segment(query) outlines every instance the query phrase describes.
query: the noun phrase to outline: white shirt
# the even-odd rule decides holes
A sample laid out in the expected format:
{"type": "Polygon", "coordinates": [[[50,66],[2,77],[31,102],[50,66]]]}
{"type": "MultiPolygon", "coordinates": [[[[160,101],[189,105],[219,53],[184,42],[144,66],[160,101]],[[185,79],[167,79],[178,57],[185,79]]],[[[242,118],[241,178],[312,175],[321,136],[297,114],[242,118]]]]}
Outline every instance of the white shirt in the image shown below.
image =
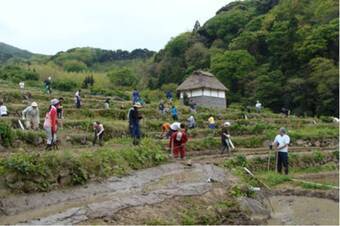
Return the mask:
{"type": "MultiPolygon", "coordinates": [[[[280,134],[275,137],[274,143],[277,143],[278,144],[278,148],[282,147],[289,144],[290,143],[290,139],[288,135],[286,135],[286,134],[282,136],[280,134]]],[[[288,146],[285,147],[279,150],[279,152],[288,152],[288,146]]]]}
{"type": "Polygon", "coordinates": [[[1,105],[0,108],[0,117],[4,115],[7,115],[7,107],[3,105],[1,105]]]}
{"type": "Polygon", "coordinates": [[[24,89],[25,83],[24,82],[20,82],[19,85],[20,88],[23,89],[24,89]]]}
{"type": "Polygon", "coordinates": [[[262,104],[260,103],[256,103],[255,107],[256,105],[256,108],[261,108],[262,106],[262,104]]]}
{"type": "Polygon", "coordinates": [[[179,129],[180,129],[180,127],[181,123],[177,122],[175,122],[170,125],[170,129],[176,131],[179,129]]]}

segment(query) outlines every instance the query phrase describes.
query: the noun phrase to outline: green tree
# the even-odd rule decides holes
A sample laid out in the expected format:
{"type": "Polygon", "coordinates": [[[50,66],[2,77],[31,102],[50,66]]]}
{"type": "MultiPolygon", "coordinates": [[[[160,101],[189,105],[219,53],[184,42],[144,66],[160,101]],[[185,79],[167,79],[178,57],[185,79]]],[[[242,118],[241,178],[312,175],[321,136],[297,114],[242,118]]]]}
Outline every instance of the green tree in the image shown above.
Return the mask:
{"type": "Polygon", "coordinates": [[[236,50],[234,51],[226,51],[223,53],[217,53],[212,57],[211,64],[211,69],[214,74],[229,88],[231,95],[231,100],[237,101],[244,92],[244,84],[248,82],[247,78],[249,77],[251,72],[255,69],[255,58],[246,51],[244,50],[236,50]]]}
{"type": "Polygon", "coordinates": [[[119,86],[133,86],[137,84],[137,79],[136,75],[132,72],[132,70],[126,67],[118,68],[119,67],[112,69],[107,75],[113,84],[119,86]]]}
{"type": "Polygon", "coordinates": [[[70,72],[79,72],[87,70],[87,68],[86,64],[80,61],[76,60],[68,60],[63,63],[64,70],[70,72]]]}
{"type": "Polygon", "coordinates": [[[338,66],[336,66],[332,60],[324,58],[314,58],[309,62],[309,66],[311,71],[309,81],[313,87],[315,87],[316,110],[316,114],[320,115],[321,114],[333,115],[338,116],[339,112],[339,70],[338,66]]]}
{"type": "Polygon", "coordinates": [[[210,64],[210,54],[208,49],[201,43],[195,43],[194,45],[185,52],[185,57],[186,63],[190,71],[193,71],[198,69],[202,69],[209,68],[210,64]]]}

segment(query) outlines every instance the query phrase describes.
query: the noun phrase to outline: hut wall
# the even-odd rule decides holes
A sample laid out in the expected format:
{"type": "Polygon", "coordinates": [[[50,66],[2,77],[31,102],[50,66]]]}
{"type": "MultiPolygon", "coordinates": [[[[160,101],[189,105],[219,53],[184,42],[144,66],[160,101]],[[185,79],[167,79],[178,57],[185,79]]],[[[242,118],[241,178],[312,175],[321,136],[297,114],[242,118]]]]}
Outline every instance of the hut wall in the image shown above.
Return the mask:
{"type": "MultiPolygon", "coordinates": [[[[226,108],[226,99],[224,98],[215,97],[207,96],[198,96],[196,97],[191,97],[191,98],[197,105],[198,106],[209,107],[226,108]]],[[[181,103],[183,100],[184,99],[181,99],[181,103]]]]}

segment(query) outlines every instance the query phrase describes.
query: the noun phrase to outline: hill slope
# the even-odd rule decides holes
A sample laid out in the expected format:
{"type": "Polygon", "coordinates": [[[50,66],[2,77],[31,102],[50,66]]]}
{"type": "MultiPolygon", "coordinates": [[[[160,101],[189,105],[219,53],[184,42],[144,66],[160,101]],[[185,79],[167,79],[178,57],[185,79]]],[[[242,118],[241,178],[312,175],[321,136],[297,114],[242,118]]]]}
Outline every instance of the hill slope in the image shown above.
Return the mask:
{"type": "Polygon", "coordinates": [[[6,62],[8,59],[13,58],[19,58],[28,59],[34,55],[31,52],[24,50],[18,48],[4,43],[2,42],[0,42],[0,63],[6,62]]]}
{"type": "Polygon", "coordinates": [[[230,90],[228,96],[230,102],[241,102],[246,105],[253,105],[257,98],[262,101],[264,105],[278,111],[283,107],[291,109],[297,114],[321,115],[319,114],[338,115],[338,85],[338,29],[339,25],[338,18],[338,0],[316,0],[312,1],[304,0],[244,0],[246,1],[233,2],[220,9],[214,17],[209,20],[201,27],[196,25],[193,31],[184,33],[171,39],[165,47],[155,57],[154,65],[150,72],[151,78],[150,87],[158,88],[165,83],[181,83],[189,73],[197,69],[207,69],[214,73],[230,90]]]}

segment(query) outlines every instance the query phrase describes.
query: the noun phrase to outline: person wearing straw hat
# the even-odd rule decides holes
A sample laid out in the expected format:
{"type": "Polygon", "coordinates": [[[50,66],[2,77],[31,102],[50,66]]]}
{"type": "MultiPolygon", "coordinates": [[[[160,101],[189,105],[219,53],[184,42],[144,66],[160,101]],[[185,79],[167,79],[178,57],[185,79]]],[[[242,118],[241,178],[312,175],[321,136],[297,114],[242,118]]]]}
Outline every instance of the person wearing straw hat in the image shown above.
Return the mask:
{"type": "Polygon", "coordinates": [[[22,119],[25,120],[25,125],[27,129],[31,129],[36,130],[39,128],[40,119],[39,112],[38,104],[36,102],[32,102],[30,106],[26,107],[22,112],[22,119]]]}
{"type": "Polygon", "coordinates": [[[139,144],[140,136],[140,129],[139,120],[143,118],[141,116],[139,113],[138,109],[142,107],[142,106],[139,102],[133,104],[133,108],[130,109],[128,114],[130,133],[131,131],[131,135],[133,138],[133,143],[134,145],[138,145],[139,144]]]}
{"type": "Polygon", "coordinates": [[[279,133],[275,138],[273,145],[276,148],[277,152],[277,172],[282,173],[282,166],[286,169],[284,169],[286,176],[288,173],[288,146],[290,142],[290,138],[287,134],[287,132],[285,128],[283,127],[281,127],[279,131],[279,133]]]}
{"type": "Polygon", "coordinates": [[[221,154],[223,154],[226,150],[229,155],[231,151],[233,148],[234,150],[234,146],[230,139],[230,134],[228,129],[230,126],[231,125],[230,122],[225,122],[222,129],[221,134],[221,139],[222,145],[221,154]]]}
{"type": "Polygon", "coordinates": [[[45,132],[46,130],[47,141],[47,145],[46,150],[51,150],[52,147],[56,144],[57,138],[57,123],[58,125],[57,116],[57,109],[59,104],[59,100],[57,99],[52,99],[51,102],[51,104],[48,111],[45,116],[44,126],[45,132]]]}

